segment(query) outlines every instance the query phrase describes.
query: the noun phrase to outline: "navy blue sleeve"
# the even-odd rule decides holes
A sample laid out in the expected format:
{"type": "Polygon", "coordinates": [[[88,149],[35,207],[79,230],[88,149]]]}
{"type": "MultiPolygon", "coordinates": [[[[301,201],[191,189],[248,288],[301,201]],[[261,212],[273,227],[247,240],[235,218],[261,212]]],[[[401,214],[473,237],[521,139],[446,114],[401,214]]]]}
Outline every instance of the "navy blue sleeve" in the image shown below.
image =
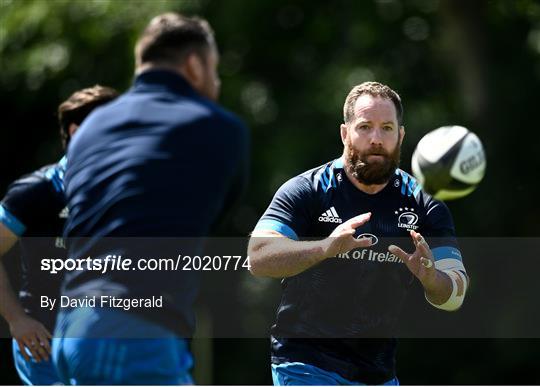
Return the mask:
{"type": "Polygon", "coordinates": [[[438,238],[444,238],[455,239],[455,230],[451,214],[444,202],[432,199],[428,202],[426,210],[427,220],[424,232],[425,236],[428,236],[438,238]]]}
{"type": "Polygon", "coordinates": [[[448,208],[443,202],[433,199],[428,202],[427,209],[427,221],[423,233],[430,246],[434,256],[437,268],[443,269],[450,265],[455,266],[462,267],[462,257],[457,240],[454,226],[451,214],[448,208]]]}
{"type": "Polygon", "coordinates": [[[41,204],[44,196],[48,196],[49,188],[45,181],[32,176],[26,176],[14,182],[9,186],[6,194],[0,203],[0,222],[12,232],[19,237],[23,235],[32,222],[33,218],[38,215],[32,210],[41,204]]]}
{"type": "Polygon", "coordinates": [[[225,202],[225,205],[227,209],[234,207],[240,200],[243,196],[247,187],[250,165],[250,134],[248,128],[238,119],[235,117],[231,122],[232,126],[231,135],[228,139],[231,143],[231,147],[234,151],[230,152],[230,156],[235,158],[235,165],[231,188],[227,195],[225,202]]]}
{"type": "MultiPolygon", "coordinates": [[[[206,179],[202,181],[203,185],[199,185],[199,189],[214,193],[214,200],[220,202],[219,212],[211,224],[210,229],[214,232],[227,224],[227,220],[240,203],[247,189],[250,162],[250,132],[246,125],[234,114],[216,105],[212,105],[215,110],[213,114],[200,120],[200,124],[209,135],[212,141],[205,141],[205,156],[199,160],[199,166],[204,172],[219,170],[219,176],[214,175],[212,179],[206,179]]],[[[208,201],[204,200],[204,195],[197,195],[197,200],[192,200],[192,204],[200,201],[200,206],[208,206],[208,201]]],[[[186,133],[185,128],[181,133],[186,133]]]]}
{"type": "Polygon", "coordinates": [[[308,232],[311,217],[310,212],[314,198],[314,194],[312,184],[305,177],[297,176],[281,186],[274,196],[268,208],[255,227],[255,231],[267,230],[276,231],[294,240],[298,240],[300,236],[305,236],[308,232]]]}

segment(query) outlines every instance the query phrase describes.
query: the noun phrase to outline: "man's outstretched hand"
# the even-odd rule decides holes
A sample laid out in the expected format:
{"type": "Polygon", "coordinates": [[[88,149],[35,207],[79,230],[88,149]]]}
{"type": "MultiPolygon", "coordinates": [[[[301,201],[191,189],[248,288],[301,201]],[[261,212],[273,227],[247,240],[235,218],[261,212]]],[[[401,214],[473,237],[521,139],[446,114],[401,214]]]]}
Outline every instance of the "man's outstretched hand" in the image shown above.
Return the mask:
{"type": "Polygon", "coordinates": [[[341,253],[345,253],[352,250],[360,248],[365,248],[371,246],[372,242],[370,238],[366,238],[356,239],[354,236],[356,229],[369,221],[371,216],[371,211],[354,217],[343,223],[334,229],[334,230],[326,240],[328,242],[326,252],[326,257],[334,257],[341,253]]]}
{"type": "Polygon", "coordinates": [[[434,258],[429,246],[421,234],[411,230],[410,234],[413,240],[415,247],[415,251],[411,254],[407,253],[399,247],[394,245],[389,245],[388,250],[402,260],[403,262],[412,273],[422,284],[426,290],[432,288],[437,277],[437,271],[434,264],[434,258]]]}

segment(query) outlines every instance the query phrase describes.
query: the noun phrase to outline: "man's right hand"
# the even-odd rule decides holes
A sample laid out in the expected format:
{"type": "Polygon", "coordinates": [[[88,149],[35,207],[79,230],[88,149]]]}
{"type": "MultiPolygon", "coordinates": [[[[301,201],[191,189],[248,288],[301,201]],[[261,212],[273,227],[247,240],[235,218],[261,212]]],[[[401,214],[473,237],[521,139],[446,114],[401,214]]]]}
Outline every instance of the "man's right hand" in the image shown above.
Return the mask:
{"type": "Polygon", "coordinates": [[[30,361],[30,357],[25,349],[27,348],[36,362],[39,362],[43,360],[48,361],[51,353],[50,340],[52,336],[48,330],[38,321],[25,315],[12,320],[9,325],[11,334],[18,344],[20,351],[25,360],[30,361]]]}
{"type": "Polygon", "coordinates": [[[338,226],[330,235],[325,241],[326,243],[325,255],[328,257],[334,257],[341,253],[345,253],[358,248],[365,248],[371,246],[372,244],[371,238],[366,238],[356,239],[354,236],[356,229],[369,221],[371,216],[371,211],[352,218],[338,226]]]}

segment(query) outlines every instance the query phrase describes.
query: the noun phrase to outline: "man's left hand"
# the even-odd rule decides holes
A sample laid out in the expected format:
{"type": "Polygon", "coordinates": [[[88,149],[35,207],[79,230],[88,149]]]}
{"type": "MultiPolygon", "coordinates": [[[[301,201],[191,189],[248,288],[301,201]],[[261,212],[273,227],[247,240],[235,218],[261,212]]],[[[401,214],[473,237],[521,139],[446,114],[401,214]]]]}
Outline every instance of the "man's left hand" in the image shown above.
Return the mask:
{"type": "Polygon", "coordinates": [[[410,234],[413,240],[416,250],[411,254],[407,253],[399,247],[394,245],[389,246],[388,250],[402,260],[403,262],[412,273],[421,282],[425,289],[431,289],[437,280],[437,271],[434,264],[434,258],[429,246],[421,234],[411,230],[410,234]]]}

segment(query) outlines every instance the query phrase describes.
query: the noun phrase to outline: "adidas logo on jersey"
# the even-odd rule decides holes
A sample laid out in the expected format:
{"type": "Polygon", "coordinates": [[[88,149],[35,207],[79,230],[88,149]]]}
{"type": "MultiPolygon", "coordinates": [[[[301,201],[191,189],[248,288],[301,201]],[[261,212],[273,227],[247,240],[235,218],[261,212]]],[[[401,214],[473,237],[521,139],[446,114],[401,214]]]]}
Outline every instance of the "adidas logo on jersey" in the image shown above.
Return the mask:
{"type": "Polygon", "coordinates": [[[321,222],[342,223],[342,220],[337,213],[334,207],[332,205],[332,207],[323,213],[318,219],[321,222]]]}

